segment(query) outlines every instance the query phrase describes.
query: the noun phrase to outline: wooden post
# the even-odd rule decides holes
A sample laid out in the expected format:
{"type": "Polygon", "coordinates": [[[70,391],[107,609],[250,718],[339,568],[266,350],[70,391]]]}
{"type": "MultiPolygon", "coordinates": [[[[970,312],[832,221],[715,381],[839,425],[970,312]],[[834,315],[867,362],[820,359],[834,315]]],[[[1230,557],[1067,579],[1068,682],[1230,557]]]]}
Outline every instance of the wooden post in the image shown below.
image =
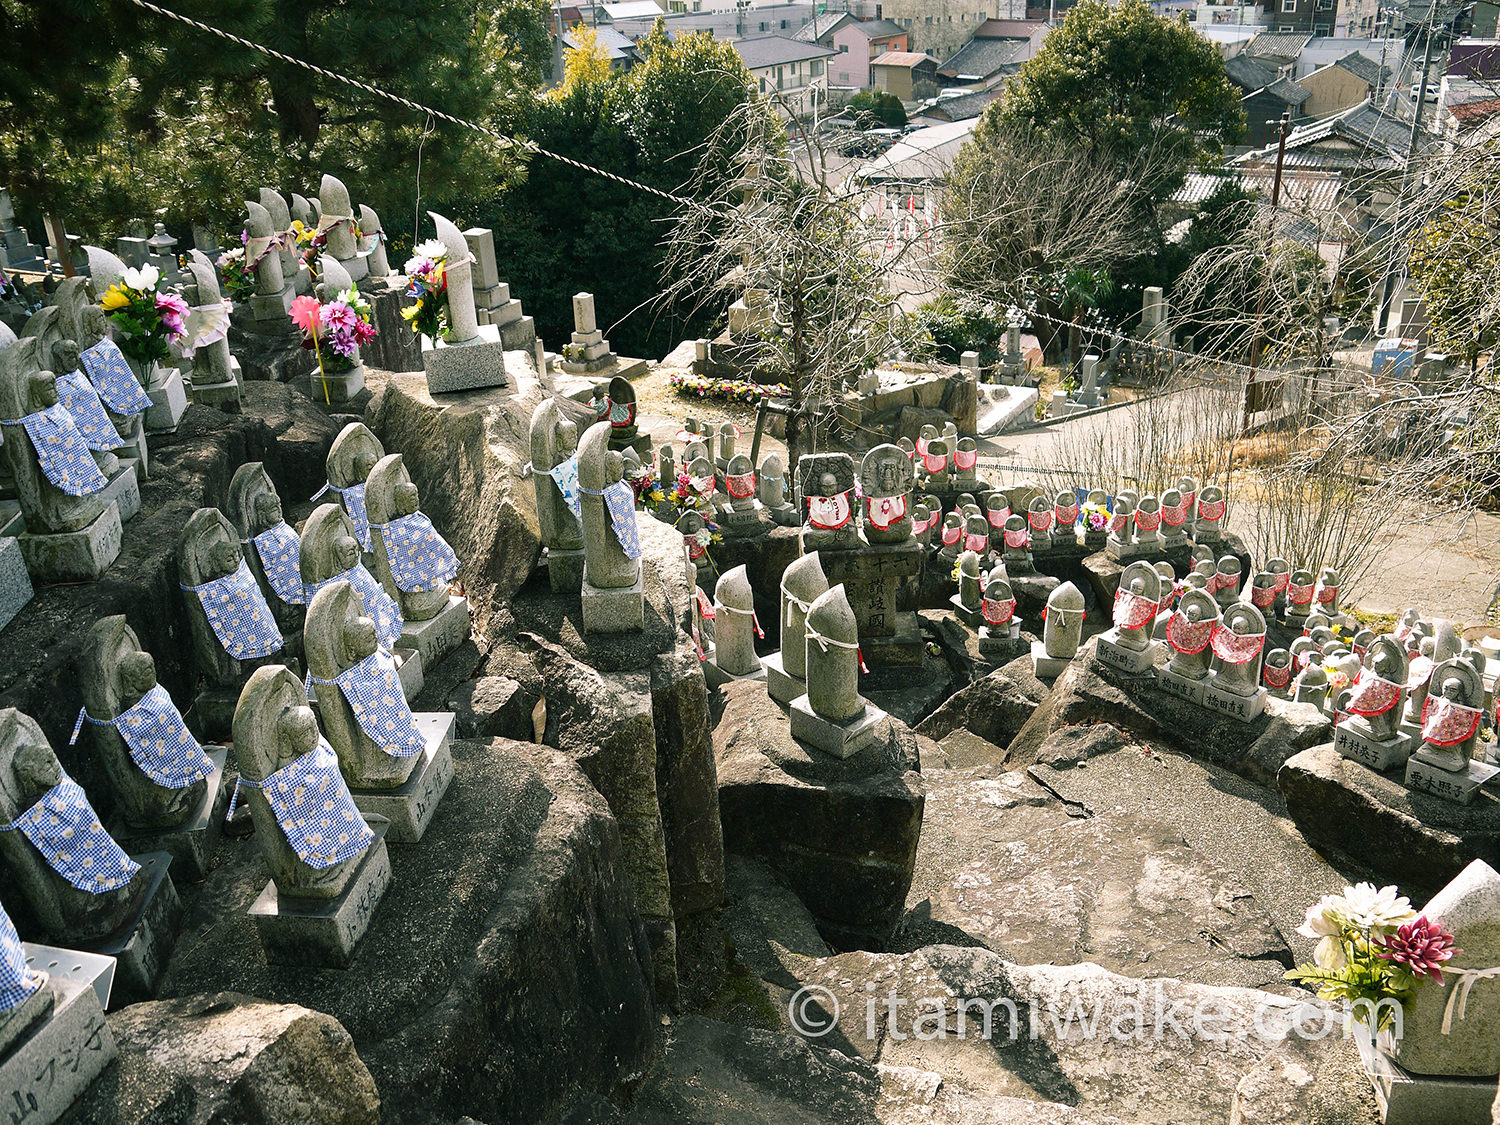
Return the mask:
{"type": "Polygon", "coordinates": [[[44,225],[47,232],[48,238],[52,245],[58,248],[60,263],[65,278],[70,278],[76,275],[71,256],[71,248],[65,232],[65,223],[48,213],[44,218],[44,225]]]}

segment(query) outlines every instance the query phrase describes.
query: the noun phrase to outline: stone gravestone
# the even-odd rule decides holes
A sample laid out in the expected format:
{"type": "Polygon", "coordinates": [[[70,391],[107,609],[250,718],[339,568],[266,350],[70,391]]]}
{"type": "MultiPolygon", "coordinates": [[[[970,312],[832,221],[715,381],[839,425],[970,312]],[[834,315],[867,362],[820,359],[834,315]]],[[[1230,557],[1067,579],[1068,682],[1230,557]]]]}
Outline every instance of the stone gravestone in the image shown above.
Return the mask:
{"type": "Polygon", "coordinates": [[[1082,380],[1078,391],[1072,402],[1076,409],[1092,409],[1099,404],[1098,380],[1099,374],[1100,356],[1092,353],[1084,356],[1082,363],[1082,380]]]}
{"type": "Polygon", "coordinates": [[[365,495],[366,509],[372,531],[374,575],[400,608],[403,624],[399,647],[417,651],[425,668],[431,668],[469,638],[471,618],[468,598],[450,592],[450,585],[456,578],[460,561],[420,508],[420,496],[407,471],[401,454],[390,454],[378,461],[369,474],[365,495]]]}
{"type": "MultiPolygon", "coordinates": [[[[583,569],[583,538],[580,496],[578,492],[577,429],[553,399],[546,399],[534,410],[530,425],[530,447],[543,562],[547,569],[550,587],[554,593],[581,591],[583,569]]],[[[663,480],[663,488],[670,487],[670,482],[663,480]]]]}
{"type": "Polygon", "coordinates": [[[95,623],[89,633],[78,671],[84,706],[78,721],[86,726],[112,789],[116,811],[106,829],[128,852],[164,851],[173,858],[172,875],[179,881],[200,882],[207,874],[230,795],[223,782],[227,751],[221,747],[206,752],[191,735],[170,695],[157,681],[153,657],[144,652],[124,616],[110,616],[95,623]]]}
{"type": "Polygon", "coordinates": [[[907,541],[912,533],[910,495],[914,482],[911,462],[898,446],[883,443],[870,450],[861,461],[860,478],[865,500],[864,531],[866,540],[872,544],[897,544],[907,541]]]}
{"type": "Polygon", "coordinates": [[[1150,638],[1161,600],[1160,576],[1151,564],[1142,560],[1131,563],[1121,574],[1112,609],[1113,627],[1100,635],[1097,641],[1097,654],[1101,662],[1127,675],[1141,675],[1153,667],[1159,646],[1150,638]]]}
{"type": "Polygon", "coordinates": [[[463,232],[474,260],[472,283],[478,321],[481,326],[492,325],[499,329],[502,342],[508,350],[529,350],[536,342],[535,319],[525,315],[521,301],[512,297],[509,285],[499,278],[493,233],[490,229],[475,227],[463,232]]]}
{"type": "Polygon", "coordinates": [[[35,595],[20,547],[16,537],[0,536],[0,631],[4,628],[35,595]]]}
{"type": "MultiPolygon", "coordinates": [[[[259,203],[269,217],[269,228],[276,232],[278,244],[271,252],[277,254],[280,264],[280,285],[293,287],[294,292],[311,292],[311,276],[302,268],[301,257],[296,246],[294,234],[291,229],[292,218],[287,201],[274,189],[262,186],[259,190],[259,203]]],[[[251,262],[247,252],[246,268],[250,268],[251,262]]],[[[255,312],[256,319],[261,319],[260,312],[255,312]]]]}
{"type": "Polygon", "coordinates": [[[1308,570],[1300,569],[1291,572],[1288,579],[1287,598],[1285,618],[1289,626],[1304,627],[1311,610],[1314,596],[1315,584],[1314,576],[1308,570]]]}
{"type": "Polygon", "coordinates": [[[1164,690],[1201,706],[1213,655],[1210,645],[1213,634],[1220,624],[1219,608],[1213,597],[1203,590],[1190,589],[1185,592],[1166,623],[1165,639],[1170,655],[1168,663],[1157,670],[1158,685],[1164,690]]]}
{"type": "Polygon", "coordinates": [[[1236,602],[1224,609],[1221,627],[1214,631],[1211,643],[1216,659],[1215,671],[1205,687],[1204,708],[1247,722],[1253,721],[1263,712],[1267,691],[1260,684],[1260,665],[1266,630],[1265,617],[1252,605],[1236,602]]]}
{"type": "Polygon", "coordinates": [[[237,531],[217,508],[201,508],[190,517],[178,541],[176,552],[178,579],[188,618],[194,665],[202,680],[202,688],[193,705],[199,723],[208,737],[221,737],[229,730],[234,704],[245,677],[258,664],[277,659],[284,647],[283,637],[269,606],[247,564],[237,531]]]}
{"type": "Polygon", "coordinates": [[[758,479],[759,499],[762,506],[770,515],[775,526],[798,526],[800,521],[796,508],[785,499],[785,470],[780,454],[771,453],[761,462],[758,479]]]}
{"type": "Polygon", "coordinates": [[[1402,644],[1391,637],[1380,637],[1373,641],[1352,687],[1351,696],[1346,706],[1350,716],[1336,725],[1334,746],[1342,756],[1362,763],[1377,771],[1383,771],[1405,763],[1412,747],[1400,732],[1400,721],[1408,673],[1408,657],[1402,644]]]}
{"type": "Polygon", "coordinates": [[[237,469],[230,483],[227,515],[245,549],[245,559],[276,619],[286,645],[299,650],[306,600],[299,569],[300,536],[285,520],[282,505],[274,484],[260,461],[246,463],[237,469]]]}
{"type": "Polygon", "coordinates": [[[805,521],[801,533],[802,553],[853,550],[861,545],[853,508],[855,476],[852,458],[846,453],[805,454],[797,463],[797,491],[805,521]]]}
{"type": "Polygon", "coordinates": [[[1288,650],[1279,648],[1271,650],[1265,654],[1262,672],[1262,682],[1271,694],[1283,699],[1287,698],[1293,677],[1292,655],[1288,650]]]}
{"type": "Polygon", "coordinates": [[[294,262],[297,252],[286,245],[286,228],[278,228],[267,209],[259,202],[245,201],[248,217],[246,224],[245,268],[253,273],[255,280],[254,292],[249,302],[254,320],[289,333],[292,327],[288,315],[296,293],[293,279],[283,275],[283,260],[288,254],[294,262]]]}
{"type": "Polygon", "coordinates": [[[168,876],[170,857],[160,851],[130,856],[106,833],[82,789],[66,774],[37,723],[14,708],[0,710],[0,819],[18,830],[0,833],[0,855],[34,920],[22,928],[33,928],[38,939],[117,958],[116,995],[125,1002],[152,997],[164,973],[182,916],[182,906],[168,876]]]}
{"type": "Polygon", "coordinates": [[[320,207],[319,230],[325,235],[327,253],[337,260],[353,281],[357,282],[368,275],[368,254],[359,252],[356,233],[358,220],[348,190],[340,180],[325,173],[321,179],[318,199],[320,207]]]}
{"type": "Polygon", "coordinates": [[[1500,768],[1473,760],[1484,710],[1485,692],[1482,675],[1473,665],[1458,656],[1437,664],[1432,672],[1427,697],[1422,710],[1422,746],[1413,752],[1406,766],[1405,783],[1407,788],[1428,793],[1459,804],[1471,804],[1478,787],[1500,773],[1500,768]]]}
{"type": "Polygon", "coordinates": [[[389,883],[391,871],[385,840],[387,825],[382,819],[361,815],[339,771],[337,756],[322,737],[302,684],[284,667],[264,667],[253,673],[240,698],[233,721],[234,745],[243,781],[237,797],[248,805],[258,844],[271,878],[249,910],[268,961],[274,964],[340,968],[348,967],[389,883]],[[315,824],[305,803],[304,791],[317,792],[322,799],[315,824]]]}
{"type": "Polygon", "coordinates": [[[422,343],[423,362],[430,392],[434,394],[510,385],[504,366],[504,348],[499,327],[493,324],[479,325],[471,282],[471,258],[467,241],[455,225],[442,216],[429,212],[446,255],[448,331],[440,340],[424,337],[422,343]]]}
{"type": "Polygon", "coordinates": [[[807,692],[789,705],[792,736],[838,758],[848,758],[875,741],[887,715],[859,695],[860,654],[856,618],[841,586],[835,585],[812,602],[805,619],[807,692]]]}
{"type": "Polygon", "coordinates": [[[19,543],[29,574],[44,582],[93,581],[100,577],[118,556],[123,540],[118,504],[103,497],[108,482],[88,452],[83,436],[59,401],[56,382],[50,374],[35,369],[34,354],[41,341],[31,338],[15,343],[0,354],[0,428],[6,436],[2,447],[26,526],[19,543]]]}
{"type": "Polygon", "coordinates": [[[713,655],[703,666],[711,688],[716,688],[732,680],[763,680],[768,675],[755,651],[755,640],[760,631],[755,615],[753,596],[745,566],[741,565],[724,572],[716,585],[713,608],[715,646],[713,655]]]}
{"type": "Polygon", "coordinates": [[[597,422],[586,431],[579,444],[579,479],[585,559],[582,581],[583,632],[591,634],[637,632],[644,630],[644,581],[636,529],[632,489],[623,479],[623,461],[620,454],[607,448],[610,425],[597,422]]]}
{"type": "Polygon", "coordinates": [[[190,281],[182,293],[191,307],[186,321],[188,347],[183,350],[193,358],[191,380],[194,403],[216,407],[228,413],[239,413],[242,407],[242,381],[239,361],[231,355],[227,338],[229,323],[230,303],[221,295],[216,266],[197,249],[190,251],[187,267],[190,281]]]}
{"type": "Polygon", "coordinates": [[[971,550],[966,550],[959,556],[958,577],[958,592],[950,597],[950,606],[958,618],[971,629],[977,630],[982,622],[983,578],[980,556],[971,550]]]}
{"type": "Polygon", "coordinates": [[[1058,492],[1055,497],[1053,508],[1053,520],[1050,535],[1052,549],[1070,548],[1078,546],[1078,532],[1076,527],[1081,509],[1075,492],[1068,490],[1058,492]]]}
{"type": "Polygon", "coordinates": [[[979,648],[981,656],[997,665],[1005,663],[1026,651],[1020,633],[1020,621],[1016,614],[1016,598],[1002,564],[997,564],[984,579],[980,607],[983,623],[979,629],[979,648]]]}
{"type": "Polygon", "coordinates": [[[380,649],[373,620],[363,615],[362,601],[347,580],[326,583],[309,602],[305,641],[309,677],[318,687],[318,711],[341,772],[361,812],[389,820],[388,840],[412,844],[420,840],[452,776],[451,741],[456,718],[450,713],[413,713],[404,699],[393,657],[380,649]]]}
{"type": "Polygon", "coordinates": [[[789,706],[794,699],[807,692],[805,620],[812,605],[829,588],[817,552],[811,552],[790,563],[783,573],[780,585],[780,624],[781,650],[763,659],[769,695],[779,703],[789,706]]]}
{"type": "Polygon", "coordinates": [[[1071,582],[1064,582],[1048,596],[1045,614],[1043,639],[1032,644],[1032,659],[1034,674],[1040,679],[1052,679],[1061,674],[1076,655],[1080,643],[1085,611],[1085,602],[1082,592],[1071,582]]]}
{"type": "Polygon", "coordinates": [[[598,328],[594,297],[592,293],[580,292],[572,298],[575,325],[570,342],[563,350],[562,368],[573,374],[595,374],[614,366],[616,359],[602,331],[598,328]]]}

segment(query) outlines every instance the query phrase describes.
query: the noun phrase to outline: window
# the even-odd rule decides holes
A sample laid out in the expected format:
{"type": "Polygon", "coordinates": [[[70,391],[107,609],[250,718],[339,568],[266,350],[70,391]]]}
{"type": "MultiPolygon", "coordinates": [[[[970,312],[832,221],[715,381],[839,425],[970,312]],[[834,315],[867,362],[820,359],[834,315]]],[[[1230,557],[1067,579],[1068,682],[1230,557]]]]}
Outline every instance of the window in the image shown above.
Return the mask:
{"type": "Polygon", "coordinates": [[[1290,33],[1295,31],[1295,28],[1291,25],[1281,25],[1276,29],[1280,33],[1290,33]]]}
{"type": "Polygon", "coordinates": [[[759,22],[758,28],[760,32],[764,32],[768,31],[768,24],[765,22],[759,22]]]}
{"type": "Polygon", "coordinates": [[[785,30],[788,28],[788,20],[780,20],[780,29],[785,30]]]}
{"type": "Polygon", "coordinates": [[[933,21],[930,15],[924,18],[927,25],[931,25],[933,21]]]}
{"type": "Polygon", "coordinates": [[[761,93],[767,92],[767,83],[765,77],[761,77],[759,80],[759,88],[761,93]]]}
{"type": "Polygon", "coordinates": [[[841,53],[847,53],[848,49],[847,43],[843,45],[839,45],[837,49],[841,53]]]}
{"type": "Polygon", "coordinates": [[[1315,0],[1315,11],[1330,11],[1334,9],[1335,4],[1335,0],[1315,0]]]}
{"type": "Polygon", "coordinates": [[[1281,12],[1288,13],[1296,11],[1297,0],[1281,0],[1281,12]]]}
{"type": "Polygon", "coordinates": [[[811,63],[811,77],[815,79],[823,76],[823,64],[821,60],[813,60],[811,63]]]}

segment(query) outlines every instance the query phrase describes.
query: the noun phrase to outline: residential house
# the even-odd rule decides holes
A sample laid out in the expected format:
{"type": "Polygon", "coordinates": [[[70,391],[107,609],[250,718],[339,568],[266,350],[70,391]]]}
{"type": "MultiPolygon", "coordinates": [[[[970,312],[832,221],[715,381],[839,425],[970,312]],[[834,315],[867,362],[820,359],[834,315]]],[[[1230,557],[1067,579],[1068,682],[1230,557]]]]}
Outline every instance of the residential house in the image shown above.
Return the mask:
{"type": "Polygon", "coordinates": [[[1295,122],[1301,115],[1301,108],[1311,95],[1283,74],[1294,64],[1284,64],[1276,57],[1263,57],[1242,53],[1225,61],[1225,70],[1232,84],[1244,91],[1241,103],[1245,112],[1247,125],[1244,143],[1253,148],[1259,148],[1271,143],[1278,137],[1281,119],[1288,113],[1295,122]]]}
{"type": "Polygon", "coordinates": [[[1210,28],[1242,27],[1262,30],[1266,27],[1265,4],[1273,0],[1200,0],[1192,16],[1192,21],[1200,33],[1210,28]]]}
{"type": "MultiPolygon", "coordinates": [[[[1257,58],[1265,65],[1271,66],[1279,73],[1289,78],[1295,76],[1295,69],[1303,51],[1312,38],[1313,34],[1291,31],[1268,31],[1255,34],[1237,54],[1257,58]]],[[[1273,13],[1268,13],[1268,19],[1274,21],[1279,17],[1273,13]]],[[[1293,0],[1293,2],[1308,3],[1312,0],[1293,0]]],[[[1276,0],[1283,4],[1287,0],[1276,0]]]]}
{"type": "Polygon", "coordinates": [[[1493,38],[1500,34],[1500,0],[1475,0],[1471,13],[1470,34],[1477,38],[1493,38]]]}
{"type": "Polygon", "coordinates": [[[824,12],[794,34],[794,38],[831,48],[839,52],[839,58],[830,61],[830,85],[866,89],[873,88],[872,61],[889,52],[903,52],[907,51],[908,35],[903,29],[886,20],[861,20],[847,12],[824,12]]]}
{"type": "Polygon", "coordinates": [[[1400,72],[1406,48],[1405,40],[1398,37],[1368,38],[1339,38],[1322,36],[1313,38],[1302,48],[1293,77],[1299,81],[1318,69],[1343,59],[1352,52],[1358,53],[1379,67],[1388,68],[1393,75],[1400,72]]]}
{"type": "Polygon", "coordinates": [[[906,103],[936,91],[936,75],[938,60],[924,53],[891,51],[880,56],[871,62],[874,89],[894,96],[906,103]]]}
{"type": "Polygon", "coordinates": [[[1314,118],[1320,118],[1348,110],[1369,99],[1391,78],[1392,72],[1358,52],[1352,52],[1335,62],[1319,68],[1301,79],[1296,84],[1309,93],[1301,108],[1302,115],[1314,118]]]}
{"type": "MultiPolygon", "coordinates": [[[[670,14],[664,17],[668,35],[674,38],[694,31],[705,31],[719,39],[729,41],[768,34],[792,37],[816,16],[816,5],[811,2],[778,3],[722,9],[707,7],[716,0],[702,0],[704,9],[670,14]]],[[[648,34],[661,16],[617,21],[613,26],[634,40],[638,40],[648,34]]],[[[685,0],[690,8],[700,0],[685,0]]]]}
{"type": "Polygon", "coordinates": [[[770,35],[733,41],[760,93],[769,97],[778,96],[786,109],[794,115],[811,111],[820,100],[826,98],[828,60],[838,54],[834,49],[785,37],[770,35]]]}
{"type": "Polygon", "coordinates": [[[1447,69],[1447,76],[1492,81],[1500,77],[1500,40],[1468,38],[1455,42],[1451,47],[1447,69]]]}
{"type": "Polygon", "coordinates": [[[612,24],[624,20],[654,19],[665,14],[665,10],[653,0],[620,0],[618,2],[598,4],[597,11],[602,17],[601,22],[612,24]]]}
{"type": "Polygon", "coordinates": [[[1043,20],[991,19],[981,24],[967,43],[938,68],[938,80],[953,85],[965,85],[988,89],[1000,84],[1019,69],[1022,64],[1036,54],[1052,27],[1043,20]]]}
{"type": "Polygon", "coordinates": [[[1266,0],[1266,24],[1275,33],[1304,33],[1321,36],[1353,37],[1373,34],[1379,14],[1378,0],[1266,0]]]}
{"type": "MultiPolygon", "coordinates": [[[[626,71],[638,60],[635,42],[610,26],[591,28],[599,48],[606,54],[611,70],[626,71]]],[[[563,58],[568,50],[576,50],[580,46],[576,28],[564,32],[554,43],[554,75],[559,81],[564,71],[563,58]]]]}

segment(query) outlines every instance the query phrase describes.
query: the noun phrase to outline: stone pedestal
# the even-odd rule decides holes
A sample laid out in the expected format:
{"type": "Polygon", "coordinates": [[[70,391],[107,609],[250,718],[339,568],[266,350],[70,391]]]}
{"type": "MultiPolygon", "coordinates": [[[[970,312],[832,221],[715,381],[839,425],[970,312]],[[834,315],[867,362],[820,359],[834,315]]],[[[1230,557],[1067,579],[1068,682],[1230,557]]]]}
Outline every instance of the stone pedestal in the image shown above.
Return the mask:
{"type": "Polygon", "coordinates": [[[478,335],[474,340],[457,345],[422,337],[422,356],[430,394],[437,394],[489,387],[502,387],[510,385],[504,369],[504,347],[498,326],[480,325],[478,335]]]}
{"type": "Polygon", "coordinates": [[[1412,754],[1406,765],[1405,784],[1408,789],[1431,794],[1461,805],[1467,805],[1472,802],[1479,787],[1500,774],[1500,768],[1470,760],[1466,770],[1451,771],[1436,765],[1427,749],[1419,749],[1412,754]]]}
{"type": "Polygon", "coordinates": [[[1098,659],[1110,668],[1127,675],[1142,675],[1152,669],[1160,644],[1151,641],[1144,649],[1131,648],[1120,643],[1121,632],[1117,626],[1097,636],[1096,642],[1098,659]]]}
{"type": "Polygon", "coordinates": [[[1336,726],[1334,736],[1334,747],[1343,757],[1363,764],[1377,772],[1382,772],[1406,763],[1410,753],[1410,746],[1406,739],[1399,734],[1389,740],[1381,741],[1374,739],[1367,721],[1361,716],[1352,716],[1336,726]]]}
{"type": "Polygon", "coordinates": [[[398,647],[414,650],[420,657],[424,667],[432,667],[466,640],[470,634],[471,616],[469,603],[465,597],[450,595],[446,605],[432,618],[425,621],[404,621],[398,647]]]}
{"type": "Polygon", "coordinates": [[[420,841],[453,775],[451,745],[456,718],[452,712],[416,712],[413,718],[427,741],[419,763],[403,785],[395,789],[377,790],[354,788],[350,790],[356,805],[366,817],[382,817],[389,821],[387,839],[393,843],[415,843],[420,841]]]}
{"type": "Polygon", "coordinates": [[[847,724],[835,723],[816,714],[813,710],[808,695],[802,695],[790,703],[791,735],[795,738],[840,759],[849,758],[875,741],[887,714],[866,700],[863,713],[847,724]]]}
{"type": "Polygon", "coordinates": [[[157,374],[147,392],[152,404],[143,414],[146,433],[162,433],[175,431],[188,404],[186,390],[180,373],[174,368],[164,369],[158,365],[157,374]]]}
{"type": "Polygon", "coordinates": [[[249,301],[252,317],[258,321],[288,321],[290,308],[295,296],[295,285],[287,284],[280,292],[268,294],[253,294],[249,301]]]}
{"type": "Polygon", "coordinates": [[[961,595],[955,594],[949,598],[949,607],[962,622],[971,629],[978,630],[983,624],[983,615],[980,607],[969,608],[963,605],[961,595]]]}
{"type": "Polygon", "coordinates": [[[31,599],[34,592],[18,541],[14,538],[0,537],[0,631],[4,628],[31,599]]]}
{"type": "Polygon", "coordinates": [[[554,548],[542,548],[542,562],[548,572],[549,585],[553,593],[580,593],[582,585],[585,553],[582,549],[572,550],[561,550],[554,548]]]}
{"type": "Polygon", "coordinates": [[[97,994],[88,983],[49,972],[49,987],[54,995],[52,1011],[20,1041],[0,1066],[0,1097],[10,1120],[18,1125],[46,1125],[59,1120],[117,1055],[116,1043],[108,1027],[97,994]]]}
{"type": "Polygon", "coordinates": [[[1203,706],[1209,710],[1232,717],[1242,722],[1251,722],[1260,716],[1264,710],[1268,693],[1264,687],[1258,687],[1252,695],[1240,695],[1220,689],[1214,684],[1211,676],[1204,690],[1203,706]]]}
{"type": "Polygon", "coordinates": [[[757,500],[753,508],[748,510],[740,510],[730,507],[723,509],[719,515],[719,524],[724,535],[737,538],[752,538],[764,533],[767,529],[767,520],[761,505],[757,500]]]}
{"type": "Polygon", "coordinates": [[[899,667],[908,668],[921,667],[925,645],[919,618],[915,613],[898,613],[895,630],[890,636],[861,637],[861,650],[867,665],[872,669],[899,667]]]}
{"type": "Polygon", "coordinates": [[[1468,1078],[1418,1075],[1408,1072],[1374,1044],[1360,1028],[1356,1027],[1351,1034],[1368,1078],[1372,1083],[1384,1125],[1492,1125],[1491,1106],[1496,1099],[1497,1083],[1496,1078],[1468,1078]]]}
{"type": "Polygon", "coordinates": [[[365,932],[392,877],[386,841],[387,824],[368,819],[375,836],[342,896],[317,904],[281,902],[274,881],[269,882],[247,912],[253,920],[268,963],[282,965],[345,969],[352,961],[357,944],[365,932]]]}
{"type": "Polygon", "coordinates": [[[194,382],[191,386],[192,392],[192,401],[196,404],[216,408],[226,413],[237,414],[242,411],[242,389],[240,383],[233,378],[223,382],[210,384],[194,382]]]}
{"type": "Polygon", "coordinates": [[[984,624],[979,628],[978,646],[981,657],[993,665],[1001,666],[1026,654],[1030,649],[1030,644],[1020,633],[1018,624],[1013,622],[1011,626],[1002,626],[996,629],[984,624]]]}
{"type": "Polygon", "coordinates": [[[365,387],[365,369],[362,363],[347,371],[335,373],[322,373],[315,369],[309,376],[310,380],[311,397],[316,401],[330,404],[348,402],[358,396],[365,387]]]}
{"type": "Polygon", "coordinates": [[[147,891],[137,916],[121,936],[93,947],[90,951],[117,958],[117,968],[113,1007],[154,998],[173,948],[183,917],[183,908],[168,874],[172,858],[166,851],[131,855],[148,875],[147,891]]]}
{"type": "Polygon", "coordinates": [[[916,585],[921,579],[925,552],[915,539],[896,544],[862,545],[851,551],[820,551],[822,566],[830,586],[843,585],[855,616],[862,644],[883,637],[895,637],[903,620],[915,623],[916,585]]]}
{"type": "Polygon", "coordinates": [[[204,748],[213,765],[202,801],[191,817],[181,827],[164,830],[138,830],[130,828],[117,813],[106,826],[106,831],[128,852],[149,851],[167,853],[171,858],[171,874],[175,882],[200,882],[206,877],[215,848],[220,837],[232,787],[223,785],[227,748],[204,748]]]}
{"type": "MultiPolygon", "coordinates": [[[[738,675],[724,671],[718,666],[714,650],[708,651],[708,658],[703,664],[704,675],[710,689],[714,690],[732,681],[767,681],[768,675],[763,661],[754,671],[746,674],[738,675]]],[[[803,693],[807,689],[803,686],[803,693]]]]}
{"type": "Polygon", "coordinates": [[[639,632],[644,629],[644,570],[640,567],[633,586],[622,588],[602,588],[594,586],[589,582],[585,566],[581,585],[582,617],[584,634],[609,634],[639,632]]]}
{"type": "Polygon", "coordinates": [[[132,461],[121,460],[118,468],[109,478],[108,483],[99,495],[107,503],[113,501],[118,512],[121,523],[128,522],[141,508],[138,473],[136,464],[132,461]]]}
{"type": "Polygon", "coordinates": [[[770,697],[785,706],[789,706],[798,696],[806,695],[807,687],[805,678],[793,676],[785,672],[783,654],[779,651],[762,658],[762,668],[770,697]]]}
{"type": "Polygon", "coordinates": [[[20,509],[19,502],[14,499],[0,499],[0,538],[17,539],[27,531],[24,515],[20,509]]]}
{"type": "Polygon", "coordinates": [[[1204,706],[1205,687],[1208,680],[1207,676],[1196,679],[1181,675],[1171,670],[1170,664],[1157,668],[1156,682],[1159,688],[1168,693],[1189,701],[1198,706],[1204,706]]]}
{"type": "Polygon", "coordinates": [[[122,529],[118,508],[110,503],[90,525],[77,531],[52,534],[34,534],[29,532],[18,539],[28,572],[38,582],[73,582],[98,580],[117,557],[122,546],[122,529]]]}
{"type": "Polygon", "coordinates": [[[1054,679],[1062,673],[1072,662],[1071,658],[1058,658],[1047,656],[1044,641],[1034,641],[1031,647],[1031,652],[1034,675],[1041,680],[1049,680],[1054,679]]]}
{"type": "Polygon", "coordinates": [[[398,666],[397,670],[404,696],[409,702],[420,693],[425,685],[425,663],[418,652],[398,644],[393,654],[398,666]]]}

